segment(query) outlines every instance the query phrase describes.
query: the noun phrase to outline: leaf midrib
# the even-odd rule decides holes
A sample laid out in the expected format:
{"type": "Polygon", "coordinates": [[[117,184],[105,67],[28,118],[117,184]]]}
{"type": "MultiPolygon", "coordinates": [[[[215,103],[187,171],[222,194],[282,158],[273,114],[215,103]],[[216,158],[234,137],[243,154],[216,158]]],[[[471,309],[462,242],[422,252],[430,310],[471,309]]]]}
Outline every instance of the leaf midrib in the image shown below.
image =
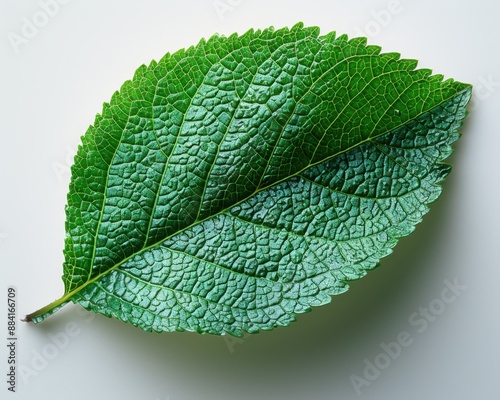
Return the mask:
{"type": "Polygon", "coordinates": [[[370,142],[379,137],[394,131],[438,107],[454,98],[461,96],[471,89],[469,84],[465,88],[446,98],[429,109],[417,115],[412,119],[400,124],[389,131],[384,131],[377,135],[363,140],[350,147],[336,153],[322,160],[312,163],[291,175],[275,182],[257,189],[256,191],[237,202],[201,220],[196,221],[176,232],[171,234],[152,244],[143,248],[139,251],[132,254],[110,268],[89,280],[84,284],[70,292],[64,295],[59,299],[45,307],[50,310],[49,306],[55,307],[71,300],[72,297],[86,287],[99,280],[110,272],[117,269],[129,260],[142,253],[157,246],[176,235],[181,233],[194,226],[228,211],[232,208],[244,202],[258,193],[298,175],[309,168],[327,161],[339,155],[354,149],[364,143],[370,142]]]}

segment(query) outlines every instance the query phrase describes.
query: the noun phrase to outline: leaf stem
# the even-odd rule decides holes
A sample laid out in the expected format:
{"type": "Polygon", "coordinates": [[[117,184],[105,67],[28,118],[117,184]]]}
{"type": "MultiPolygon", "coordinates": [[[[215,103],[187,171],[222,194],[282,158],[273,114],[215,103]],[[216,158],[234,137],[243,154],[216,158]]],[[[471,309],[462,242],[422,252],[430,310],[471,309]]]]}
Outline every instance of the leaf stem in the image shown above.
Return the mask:
{"type": "Polygon", "coordinates": [[[47,305],[39,309],[32,313],[26,315],[24,319],[21,320],[24,322],[33,322],[34,319],[44,315],[51,312],[51,311],[61,307],[68,303],[73,293],[67,293],[67,294],[47,305]]]}

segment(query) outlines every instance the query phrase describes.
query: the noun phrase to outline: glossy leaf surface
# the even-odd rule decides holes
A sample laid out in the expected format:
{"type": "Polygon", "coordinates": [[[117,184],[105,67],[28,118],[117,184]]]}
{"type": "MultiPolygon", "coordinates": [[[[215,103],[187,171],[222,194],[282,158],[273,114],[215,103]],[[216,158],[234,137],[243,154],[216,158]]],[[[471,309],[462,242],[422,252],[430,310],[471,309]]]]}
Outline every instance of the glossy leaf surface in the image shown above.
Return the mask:
{"type": "Polygon", "coordinates": [[[27,318],[38,323],[70,300],[88,309],[129,322],[148,331],[192,331],[215,334],[253,332],[290,324],[297,314],[331,301],[331,296],[348,290],[347,282],[363,276],[389,254],[399,238],[410,233],[442,191],[439,185],[451,168],[440,162],[450,155],[471,93],[470,85],[448,80],[427,70],[416,70],[414,60],[400,60],[398,54],[381,54],[378,46],[366,46],[366,39],[319,35],[319,29],[296,26],[291,29],[250,31],[241,36],[215,37],[138,69],[132,81],[125,82],[83,137],[73,165],[67,211],[64,275],[65,296],[27,318]]]}

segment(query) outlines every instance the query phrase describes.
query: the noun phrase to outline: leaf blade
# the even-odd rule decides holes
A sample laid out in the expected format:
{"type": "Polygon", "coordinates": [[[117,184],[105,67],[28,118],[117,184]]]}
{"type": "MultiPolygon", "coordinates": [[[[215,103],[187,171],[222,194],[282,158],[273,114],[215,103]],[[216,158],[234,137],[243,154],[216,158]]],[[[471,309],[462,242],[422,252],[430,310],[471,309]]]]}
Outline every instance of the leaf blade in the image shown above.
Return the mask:
{"type": "MultiPolygon", "coordinates": [[[[337,254],[335,248],[322,251],[322,257],[317,256],[312,258],[303,275],[308,277],[295,282],[292,278],[285,279],[287,274],[295,276],[301,269],[297,258],[308,258],[306,254],[298,254],[296,250],[304,247],[296,241],[281,239],[280,249],[284,241],[291,250],[289,257],[282,253],[279,259],[281,268],[267,272],[272,273],[280,272],[281,276],[261,278],[255,269],[253,275],[248,268],[243,271],[233,271],[234,275],[245,278],[245,285],[236,288],[237,294],[230,292],[244,305],[242,308],[230,303],[224,303],[223,295],[227,296],[227,292],[214,294],[216,301],[212,300],[213,304],[224,304],[222,309],[212,310],[212,314],[219,316],[211,326],[207,324],[206,318],[194,318],[188,307],[195,305],[209,310],[210,298],[203,297],[210,293],[207,288],[195,288],[194,284],[200,281],[204,275],[212,277],[211,289],[221,278],[216,272],[217,266],[228,275],[234,262],[245,253],[241,246],[229,259],[226,254],[221,254],[219,250],[230,248],[219,243],[208,246],[204,243],[195,249],[189,247],[196,244],[199,237],[207,237],[207,234],[184,232],[184,238],[178,236],[166,242],[161,247],[162,256],[156,258],[163,263],[171,258],[165,252],[171,252],[191,256],[187,261],[170,261],[171,267],[182,265],[178,270],[179,276],[170,277],[171,282],[165,286],[167,290],[178,291],[179,297],[174,296],[176,304],[185,303],[183,307],[179,305],[177,310],[171,305],[170,313],[178,313],[177,317],[169,317],[168,321],[155,326],[153,315],[161,315],[165,310],[155,312],[146,317],[138,312],[141,303],[133,304],[138,300],[132,300],[127,307],[115,299],[120,293],[109,294],[114,300],[92,297],[95,293],[94,289],[81,294],[86,298],[78,300],[81,304],[95,311],[127,320],[135,325],[144,327],[150,322],[152,330],[188,330],[220,334],[225,332],[241,336],[244,331],[255,332],[259,329],[270,329],[280,325],[287,325],[294,320],[296,313],[308,311],[311,306],[323,304],[330,301],[330,295],[341,293],[347,289],[346,282],[363,276],[366,271],[376,266],[379,259],[389,254],[399,237],[409,234],[413,229],[413,225],[419,222],[428,209],[427,205],[435,200],[441,191],[437,185],[450,170],[444,165],[433,166],[431,173],[424,173],[425,188],[413,201],[415,208],[412,213],[408,210],[390,211],[391,215],[399,214],[398,224],[386,222],[387,226],[394,231],[389,234],[385,231],[359,234],[358,245],[351,245],[354,249],[365,248],[376,250],[371,254],[363,254],[364,268],[359,268],[360,260],[358,255],[345,256],[350,253],[348,245],[337,254]],[[256,293],[255,289],[247,289],[255,286],[264,290],[266,300],[270,302],[268,309],[269,315],[258,314],[267,308],[256,310],[248,305],[265,303],[264,299],[243,299],[249,293],[256,293]],[[344,268],[334,268],[324,263],[323,259],[332,260],[337,263],[344,257],[344,268]],[[192,274],[201,273],[196,278],[187,279],[184,275],[187,270],[192,274]],[[293,296],[300,294],[301,303],[294,303],[293,296]],[[374,240],[368,245],[359,245],[363,241],[369,241],[372,235],[374,240]],[[226,265],[217,265],[216,260],[225,260],[226,265]],[[105,305],[103,310],[97,306],[100,301],[105,305]],[[323,269],[318,269],[317,262],[324,264],[323,269]],[[108,304],[113,304],[118,309],[110,309],[108,304]],[[122,310],[128,310],[126,316],[121,315],[122,310]],[[135,318],[132,311],[137,306],[135,318]],[[205,267],[209,272],[200,273],[205,267]],[[221,320],[231,321],[223,325],[221,320]],[[205,258],[197,256],[203,252],[205,258]],[[279,295],[281,302],[275,303],[279,295]],[[412,217],[408,224],[408,214],[412,217]],[[178,325],[170,323],[178,320],[178,325]],[[245,319],[238,321],[236,316],[245,319]],[[306,300],[308,291],[310,300],[306,300]],[[323,290],[315,292],[319,287],[323,290]],[[203,289],[208,291],[202,295],[203,289]],[[251,318],[252,311],[256,315],[251,318]],[[180,246],[185,242],[185,247],[180,246]],[[207,255],[212,257],[207,260],[207,255]]],[[[220,225],[214,228],[208,225],[206,231],[213,234],[213,240],[220,240],[228,242],[235,241],[239,238],[247,238],[245,245],[257,243],[262,239],[262,235],[249,236],[243,232],[238,232],[228,239],[225,235],[231,235],[234,226],[224,228],[225,220],[237,214],[236,220],[247,222],[241,215],[256,217],[255,209],[245,213],[232,209],[229,216],[223,212],[216,221],[208,220],[207,224],[220,225]]],[[[111,287],[116,285],[124,288],[130,285],[121,274],[128,276],[148,276],[152,271],[139,272],[146,262],[136,259],[116,272],[117,276],[107,276],[104,286],[111,287]],[[123,283],[117,284],[121,278],[123,283]]],[[[324,238],[305,234],[298,229],[294,231],[290,225],[284,230],[295,235],[303,234],[305,243],[307,238],[325,242],[324,238]]],[[[265,265],[266,250],[255,251],[250,260],[260,257],[255,263],[255,267],[265,265]]],[[[165,276],[165,264],[156,277],[147,279],[157,285],[161,285],[165,276]]],[[[283,215],[283,210],[273,211],[273,206],[268,204],[266,210],[273,215],[283,215]]],[[[274,193],[268,195],[275,202],[274,207],[279,205],[281,198],[274,193]]],[[[280,236],[269,238],[267,243],[280,243],[280,236]]],[[[150,299],[150,292],[145,288],[140,289],[145,291],[140,297],[150,299]]],[[[296,196],[305,196],[304,188],[296,189],[296,196]]],[[[450,142],[458,138],[452,135],[440,143],[450,142]]],[[[448,148],[436,155],[442,157],[448,155],[448,148]]],[[[366,216],[367,221],[378,220],[373,216],[366,216]]],[[[161,304],[170,304],[162,296],[161,304]]],[[[266,202],[257,200],[256,204],[261,205],[266,202]]],[[[282,184],[288,186],[293,184],[287,181],[282,184]]],[[[396,208],[398,202],[393,202],[392,208],[396,208]]],[[[97,292],[99,297],[103,295],[102,290],[97,292]]],[[[330,218],[329,222],[338,220],[338,218],[330,218]]],[[[374,203],[379,202],[380,198],[374,198],[374,203]]],[[[303,198],[296,202],[303,205],[303,198]]],[[[274,222],[267,219],[268,226],[274,222]]],[[[311,213],[310,216],[317,216],[319,213],[311,213]]],[[[343,204],[337,210],[344,210],[343,204]]],[[[296,213],[297,207],[290,207],[296,213]]],[[[332,209],[327,204],[325,210],[332,209]]],[[[262,221],[258,220],[258,225],[262,225],[262,221]]],[[[455,124],[460,124],[460,118],[455,124]]],[[[407,202],[407,206],[413,203],[407,202]]],[[[233,277],[232,281],[238,281],[233,277]]],[[[276,220],[275,225],[280,221],[276,220]]]]}
{"type": "MultiPolygon", "coordinates": [[[[390,251],[397,237],[408,234],[426,211],[426,204],[436,199],[439,189],[413,210],[415,217],[392,235],[385,234],[378,252],[364,254],[364,248],[378,248],[366,238],[367,225],[387,212],[379,205],[377,217],[365,216],[364,234],[356,244],[357,248],[310,244],[323,238],[290,231],[295,240],[280,238],[279,227],[259,226],[233,210],[255,200],[259,206],[281,200],[275,188],[286,191],[294,206],[286,209],[293,214],[306,199],[304,193],[328,203],[316,180],[334,165],[347,174],[355,167],[339,168],[344,155],[359,157],[371,145],[368,155],[382,157],[405,178],[398,177],[411,186],[420,179],[414,167],[404,168],[405,159],[388,145],[374,142],[412,123],[428,123],[432,111],[459,98],[459,107],[434,116],[448,122],[447,139],[453,141],[471,91],[468,86],[431,75],[429,70],[414,70],[415,62],[402,60],[396,54],[379,54],[379,48],[365,46],[365,41],[330,35],[319,37],[317,30],[296,26],[290,30],[254,32],[227,39],[217,37],[140,69],[113,99],[84,137],[73,167],[68,210],[65,272],[66,298],[103,314],[126,320],[147,330],[189,330],[219,334],[227,332],[237,335],[291,323],[297,313],[331,300],[329,296],[346,290],[346,281],[360,277],[390,251]],[[205,238],[220,229],[211,246],[205,245],[192,254],[177,245],[202,227],[205,238]],[[179,268],[170,285],[189,285],[180,290],[146,281],[154,276],[152,268],[165,279],[171,269],[179,268]],[[273,242],[292,250],[284,255],[274,248],[274,261],[265,259],[273,242]],[[344,259],[345,270],[329,269],[319,252],[334,264],[344,259]],[[371,261],[364,268],[357,257],[349,257],[353,250],[371,261]],[[203,292],[208,284],[212,291],[223,282],[227,293],[203,292]],[[293,283],[287,280],[302,273],[306,280],[293,283]],[[240,272],[228,265],[253,264],[240,272]],[[259,54],[263,42],[268,46],[269,54],[259,54]],[[308,260],[307,267],[298,267],[305,254],[308,260]],[[289,184],[301,184],[295,195],[289,184]],[[235,243],[240,235],[248,241],[242,244],[235,243]],[[144,272],[131,273],[142,264],[144,272]],[[179,97],[176,90],[184,92],[188,99],[179,97]],[[216,264],[227,258],[228,267],[216,264]],[[321,264],[327,269],[312,273],[321,264]],[[224,254],[225,247],[238,249],[224,254]],[[370,69],[361,62],[369,58],[370,69]],[[230,301],[245,305],[237,308],[230,301]]],[[[381,187],[374,200],[383,201],[383,179],[367,178],[368,171],[360,182],[348,182],[340,189],[354,192],[342,208],[336,207],[330,195],[330,207],[319,211],[341,225],[345,208],[353,207],[364,189],[369,193],[381,187]]],[[[316,232],[341,232],[311,220],[318,210],[304,209],[300,226],[316,232]]],[[[436,165],[449,153],[449,143],[441,144],[447,152],[429,150],[427,157],[436,165]]],[[[446,167],[419,171],[431,180],[444,174],[446,167]]],[[[262,211],[249,207],[253,216],[262,211]]],[[[416,147],[410,161],[418,159],[416,147]]]]}

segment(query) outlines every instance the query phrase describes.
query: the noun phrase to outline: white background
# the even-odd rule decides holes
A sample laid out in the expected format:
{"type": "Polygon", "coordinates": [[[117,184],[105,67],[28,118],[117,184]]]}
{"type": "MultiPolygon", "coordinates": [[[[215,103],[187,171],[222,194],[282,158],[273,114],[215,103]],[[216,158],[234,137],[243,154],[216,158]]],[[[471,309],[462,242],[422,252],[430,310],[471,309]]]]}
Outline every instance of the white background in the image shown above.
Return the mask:
{"type": "MultiPolygon", "coordinates": [[[[500,4],[494,0],[348,1],[193,0],[189,1],[66,1],[48,16],[37,1],[4,0],[0,6],[1,101],[0,172],[0,238],[1,292],[5,299],[8,285],[17,287],[19,318],[61,296],[65,205],[70,165],[80,137],[115,90],[142,64],[217,33],[229,34],[255,28],[291,26],[297,22],[320,26],[323,34],[333,30],[353,36],[366,35],[371,43],[420,61],[419,66],[475,85],[473,103],[451,162],[455,166],[444,186],[444,193],[412,235],[400,241],[393,255],[382,261],[382,266],[351,286],[347,293],[334,298],[332,303],[300,316],[293,325],[235,341],[190,333],[150,334],[118,321],[80,311],[78,306],[70,305],[40,325],[18,323],[18,393],[11,398],[160,400],[203,399],[499,399],[500,277],[498,232],[499,220],[499,164],[500,58],[498,49],[500,4]],[[373,362],[383,351],[379,344],[393,342],[402,331],[408,331],[413,341],[357,394],[350,376],[364,377],[366,360],[373,362]],[[437,305],[446,280],[466,287],[421,333],[408,319],[423,306],[437,305]],[[23,43],[15,43],[23,34],[26,19],[39,25],[36,32],[25,30],[23,43]]],[[[6,348],[1,338],[1,372],[7,371],[6,348]]],[[[6,332],[6,299],[0,311],[1,332],[6,332]]],[[[1,384],[1,398],[7,398],[7,383],[1,384]]]]}

